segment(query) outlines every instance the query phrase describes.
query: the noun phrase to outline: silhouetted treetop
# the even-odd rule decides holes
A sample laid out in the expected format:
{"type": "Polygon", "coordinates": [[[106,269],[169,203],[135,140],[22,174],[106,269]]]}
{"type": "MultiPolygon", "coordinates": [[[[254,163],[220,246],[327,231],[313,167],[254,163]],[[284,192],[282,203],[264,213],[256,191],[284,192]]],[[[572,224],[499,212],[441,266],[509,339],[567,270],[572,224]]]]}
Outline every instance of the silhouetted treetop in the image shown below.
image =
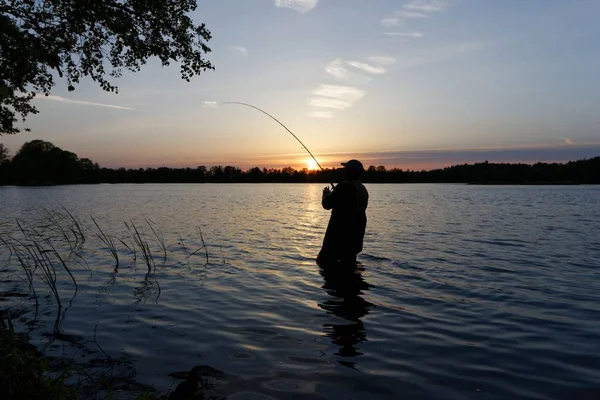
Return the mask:
{"type": "Polygon", "coordinates": [[[124,69],[135,73],[152,57],[158,57],[164,67],[175,61],[180,64],[182,78],[187,80],[205,70],[214,68],[203,56],[211,50],[205,43],[212,37],[204,24],[196,25],[187,14],[197,8],[196,0],[99,0],[95,1],[67,0],[0,0],[0,135],[19,133],[17,114],[24,120],[26,116],[38,111],[30,103],[36,93],[48,95],[54,84],[53,73],[67,80],[69,91],[73,90],[82,77],[89,77],[107,91],[116,92],[117,88],[108,79],[120,77],[124,69]]]}
{"type": "Polygon", "coordinates": [[[9,159],[9,152],[8,148],[5,147],[4,144],[0,143],[0,164],[8,161],[9,159]]]}
{"type": "MultiPolygon", "coordinates": [[[[86,158],[80,158],[74,153],[63,150],[49,142],[39,140],[35,140],[24,144],[11,161],[0,162],[0,184],[36,185],[43,184],[106,183],[308,183],[321,183],[338,182],[343,179],[343,169],[326,169],[322,171],[296,170],[290,167],[279,169],[254,167],[245,171],[235,166],[200,166],[193,168],[156,168],[118,169],[102,168],[97,164],[86,158]]],[[[395,168],[388,169],[383,166],[370,166],[365,173],[362,180],[369,183],[505,183],[600,183],[600,156],[587,160],[574,161],[563,164],[554,163],[516,164],[486,162],[451,166],[446,168],[427,171],[414,171],[395,168]]]]}

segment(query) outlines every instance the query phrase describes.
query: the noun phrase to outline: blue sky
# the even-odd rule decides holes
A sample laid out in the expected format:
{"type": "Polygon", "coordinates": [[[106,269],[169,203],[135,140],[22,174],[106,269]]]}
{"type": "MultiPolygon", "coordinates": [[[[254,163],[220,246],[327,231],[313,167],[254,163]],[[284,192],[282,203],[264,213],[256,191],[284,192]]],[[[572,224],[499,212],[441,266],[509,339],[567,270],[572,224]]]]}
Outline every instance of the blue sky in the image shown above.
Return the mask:
{"type": "Polygon", "coordinates": [[[180,79],[177,65],[164,69],[153,60],[140,73],[125,75],[116,82],[121,89],[118,95],[105,93],[91,82],[84,82],[69,94],[60,82],[49,99],[34,100],[42,113],[27,120],[33,132],[0,138],[13,152],[26,140],[43,139],[107,166],[186,166],[228,164],[243,166],[305,166],[308,156],[288,133],[275,123],[252,109],[221,103],[225,101],[244,101],[266,109],[293,130],[327,167],[347,158],[362,158],[367,164],[415,168],[430,168],[461,162],[488,161],[563,161],[600,155],[600,23],[600,0],[209,0],[200,2],[193,19],[206,23],[213,35],[208,56],[216,67],[187,83],[180,79]]]}

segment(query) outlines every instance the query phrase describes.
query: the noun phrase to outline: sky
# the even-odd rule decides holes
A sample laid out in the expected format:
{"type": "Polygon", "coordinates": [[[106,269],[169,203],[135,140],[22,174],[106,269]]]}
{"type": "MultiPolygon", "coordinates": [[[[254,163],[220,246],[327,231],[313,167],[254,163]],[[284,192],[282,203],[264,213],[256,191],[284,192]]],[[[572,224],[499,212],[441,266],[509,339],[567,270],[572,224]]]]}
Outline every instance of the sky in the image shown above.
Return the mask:
{"type": "Polygon", "coordinates": [[[300,144],[273,120],[253,109],[223,102],[240,100],[262,108],[280,120],[300,138],[325,168],[354,157],[366,164],[409,169],[427,169],[468,162],[558,162],[600,156],[600,0],[199,0],[193,20],[206,23],[214,38],[207,43],[212,50],[207,56],[217,69],[197,75],[189,84],[181,79],[177,65],[164,68],[154,59],[139,72],[118,78],[119,94],[105,93],[92,81],[84,81],[71,93],[60,80],[49,97],[33,100],[41,113],[28,119],[25,125],[33,132],[0,138],[13,153],[27,140],[42,139],[108,167],[131,167],[236,165],[242,167],[309,167],[309,157],[300,144]]]}

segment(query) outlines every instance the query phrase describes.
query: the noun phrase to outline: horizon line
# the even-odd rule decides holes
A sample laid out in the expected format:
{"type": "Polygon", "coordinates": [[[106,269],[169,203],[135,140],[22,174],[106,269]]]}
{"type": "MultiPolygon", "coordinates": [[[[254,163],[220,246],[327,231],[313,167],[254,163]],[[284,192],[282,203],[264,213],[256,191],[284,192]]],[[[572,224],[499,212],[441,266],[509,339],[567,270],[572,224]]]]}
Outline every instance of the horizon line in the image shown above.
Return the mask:
{"type": "MultiPolygon", "coordinates": [[[[310,169],[306,167],[298,168],[291,165],[280,167],[270,167],[257,165],[250,167],[239,166],[226,163],[203,164],[203,163],[185,166],[171,166],[167,165],[153,166],[103,166],[97,163],[100,168],[105,168],[114,170],[123,169],[131,170],[146,169],[158,169],[162,168],[175,169],[195,169],[202,167],[209,169],[213,167],[219,167],[223,168],[230,167],[237,168],[245,172],[255,168],[262,170],[280,170],[290,168],[299,172],[306,170],[309,172],[332,171],[343,168],[338,166],[328,167],[323,167],[323,170],[317,169],[310,169]]],[[[366,171],[370,167],[377,168],[383,166],[387,170],[420,171],[431,171],[460,166],[482,164],[524,165],[547,164],[552,164],[563,165],[574,162],[581,162],[597,158],[600,158],[600,154],[598,156],[575,159],[567,161],[492,161],[486,160],[470,162],[466,162],[450,164],[444,167],[438,167],[427,169],[413,169],[397,167],[387,167],[384,165],[375,165],[377,164],[364,165],[366,171]]]]}

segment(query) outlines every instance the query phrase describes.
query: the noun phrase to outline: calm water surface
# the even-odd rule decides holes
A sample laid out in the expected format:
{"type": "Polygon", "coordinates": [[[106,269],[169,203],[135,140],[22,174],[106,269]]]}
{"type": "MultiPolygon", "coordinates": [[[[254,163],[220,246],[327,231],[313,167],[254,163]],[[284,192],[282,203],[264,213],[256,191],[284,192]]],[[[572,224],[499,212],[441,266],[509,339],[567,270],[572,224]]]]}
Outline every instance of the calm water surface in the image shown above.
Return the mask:
{"type": "MultiPolygon", "coordinates": [[[[153,222],[168,246],[166,260],[156,238],[145,229],[156,263],[156,273],[149,279],[139,253],[135,266],[130,252],[118,241],[120,260],[118,271],[108,249],[90,233],[78,253],[86,263],[72,261],[79,289],[63,317],[62,332],[82,343],[92,340],[97,325],[96,340],[105,352],[130,361],[136,380],[165,391],[179,382],[168,374],[205,364],[228,375],[212,392],[233,399],[365,399],[535,399],[600,398],[600,187],[485,187],[458,185],[367,185],[371,198],[364,252],[359,258],[363,271],[350,278],[322,275],[315,263],[329,215],[320,205],[321,185],[235,185],[110,185],[39,188],[0,187],[0,232],[9,235],[15,218],[32,224],[43,216],[42,208],[58,209],[62,203],[93,233],[92,214],[106,231],[118,238],[131,237],[123,221],[133,221],[142,228],[145,217],[153,222]],[[202,244],[199,227],[208,246],[209,264],[203,250],[190,256],[202,244]]],[[[51,298],[42,300],[38,328],[32,332],[32,341],[43,347],[54,322],[51,298]]],[[[3,271],[0,292],[23,285],[17,265],[4,248],[0,248],[3,271]]],[[[56,340],[45,351],[50,356],[73,356],[73,342],[56,340]]],[[[72,294],[72,283],[62,273],[60,288],[66,305],[72,294]]],[[[32,305],[29,298],[15,298],[11,305],[32,305]]]]}

